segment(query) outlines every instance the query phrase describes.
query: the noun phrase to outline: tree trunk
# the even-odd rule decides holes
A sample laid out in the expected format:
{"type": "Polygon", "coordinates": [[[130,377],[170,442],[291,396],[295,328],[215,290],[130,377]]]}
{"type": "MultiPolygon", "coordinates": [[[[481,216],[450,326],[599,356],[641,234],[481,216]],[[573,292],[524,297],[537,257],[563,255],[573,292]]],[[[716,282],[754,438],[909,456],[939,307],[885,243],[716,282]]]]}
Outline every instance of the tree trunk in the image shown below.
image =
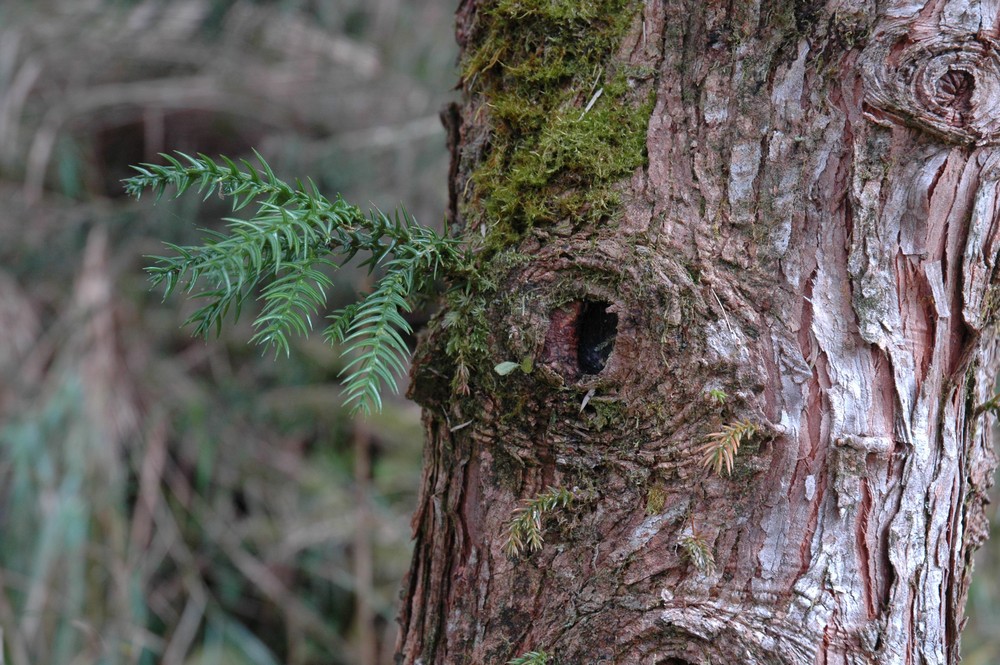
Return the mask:
{"type": "Polygon", "coordinates": [[[997,250],[1000,123],[1000,7],[992,0],[898,2],[770,0],[728,3],[698,0],[464,0],[458,11],[464,99],[445,114],[453,144],[451,227],[475,245],[479,264],[465,292],[453,292],[419,350],[411,395],[424,406],[427,440],[421,501],[414,517],[415,552],[404,595],[397,660],[404,663],[501,663],[534,649],[549,654],[551,663],[879,663],[957,663],[973,552],[987,534],[983,507],[994,469],[989,401],[998,367],[994,265],[997,250]],[[537,503],[540,548],[511,521],[551,487],[547,506],[537,503]]]}

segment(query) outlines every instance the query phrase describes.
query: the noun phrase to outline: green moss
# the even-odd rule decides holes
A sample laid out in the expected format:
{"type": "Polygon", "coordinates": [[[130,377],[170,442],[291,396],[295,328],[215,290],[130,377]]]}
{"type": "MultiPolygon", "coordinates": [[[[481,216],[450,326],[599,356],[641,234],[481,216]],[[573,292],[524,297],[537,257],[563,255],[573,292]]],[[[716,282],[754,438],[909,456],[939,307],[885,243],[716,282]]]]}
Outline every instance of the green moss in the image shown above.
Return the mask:
{"type": "Polygon", "coordinates": [[[589,427],[593,428],[596,432],[600,432],[612,425],[619,424],[626,420],[628,416],[627,410],[624,404],[617,400],[599,399],[592,399],[584,413],[584,417],[586,422],[589,427]]]}
{"type": "Polygon", "coordinates": [[[831,27],[832,37],[846,50],[863,47],[869,41],[874,28],[875,18],[865,11],[854,12],[844,11],[837,11],[833,16],[831,27]]]}
{"type": "Polygon", "coordinates": [[[441,323],[447,331],[445,352],[455,363],[451,384],[452,391],[460,396],[470,395],[470,381],[473,371],[485,362],[488,356],[489,340],[488,318],[486,312],[487,303],[483,295],[474,295],[467,291],[455,289],[447,293],[446,298],[448,307],[441,323]]]}
{"type": "Polygon", "coordinates": [[[654,485],[648,489],[645,513],[649,516],[658,515],[662,513],[666,503],[667,495],[663,488],[659,485],[654,485]]]}
{"type": "Polygon", "coordinates": [[[645,73],[631,71],[613,59],[635,13],[632,0],[601,0],[585,3],[562,0],[503,0],[481,14],[476,46],[463,62],[463,75],[471,92],[483,95],[492,128],[488,149],[470,178],[473,187],[467,212],[471,227],[478,228],[484,221],[489,232],[486,244],[496,250],[516,242],[524,232],[537,225],[569,220],[586,224],[615,216],[621,201],[612,186],[646,162],[645,135],[653,97],[633,92],[632,79],[645,73]]]}
{"type": "Polygon", "coordinates": [[[987,289],[982,302],[982,312],[981,319],[983,327],[989,326],[996,322],[1000,313],[1000,287],[996,284],[991,284],[987,289]]]}

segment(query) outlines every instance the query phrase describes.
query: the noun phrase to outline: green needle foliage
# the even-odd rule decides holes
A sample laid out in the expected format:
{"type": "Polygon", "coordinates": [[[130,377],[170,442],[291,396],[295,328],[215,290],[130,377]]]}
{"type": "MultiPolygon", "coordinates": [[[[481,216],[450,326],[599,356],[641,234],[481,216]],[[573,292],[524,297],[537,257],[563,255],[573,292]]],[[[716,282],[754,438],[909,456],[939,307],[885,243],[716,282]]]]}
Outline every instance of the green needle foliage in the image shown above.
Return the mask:
{"type": "Polygon", "coordinates": [[[706,468],[712,468],[717,475],[721,476],[724,468],[728,475],[732,474],[733,464],[742,442],[754,436],[757,431],[757,427],[749,421],[741,421],[722,426],[721,431],[713,433],[708,437],[708,441],[699,449],[702,454],[702,466],[706,468]]]}
{"type": "Polygon", "coordinates": [[[516,556],[525,551],[532,552],[540,550],[544,542],[543,531],[543,518],[570,506],[577,497],[574,492],[563,488],[549,487],[547,490],[524,502],[515,512],[507,526],[508,536],[503,549],[508,556],[516,556]]]}
{"type": "Polygon", "coordinates": [[[253,206],[249,219],[227,218],[227,233],[207,231],[204,245],[183,247],[167,243],[174,256],[152,257],[157,264],[147,269],[154,286],[163,284],[166,298],[178,288],[205,302],[187,321],[200,336],[220,331],[226,315],[237,317],[249,297],[262,303],[251,342],[288,354],[291,334],[307,335],[313,330],[313,320],[326,312],[327,291],[335,284],[329,274],[360,255],[360,264],[371,272],[381,265],[384,273],[373,291],[357,303],[334,313],[324,335],[329,342],[344,344],[343,353],[354,356],[343,370],[346,402],[352,405],[352,413],[380,410],[382,385],[397,391],[396,376],[404,370],[409,353],[403,337],[413,331],[403,316],[417,296],[431,292],[438,277],[461,268],[466,256],[458,242],[417,224],[404,210],[390,217],[377,210],[366,213],[338,197],[331,201],[319,193],[312,182],[290,185],[277,178],[264,159],[255,151],[259,167],[244,159],[239,166],[224,155],[219,163],[204,155],[161,155],[168,163],[133,166],[138,174],[124,181],[127,192],[137,198],[148,189],[160,200],[169,186],[179,195],[194,189],[206,199],[214,193],[232,200],[234,212],[253,206]]]}
{"type": "Polygon", "coordinates": [[[714,555],[711,547],[703,535],[695,531],[692,531],[681,536],[679,540],[679,545],[681,546],[684,558],[693,564],[698,570],[707,575],[712,575],[715,570],[715,564],[714,555]]]}

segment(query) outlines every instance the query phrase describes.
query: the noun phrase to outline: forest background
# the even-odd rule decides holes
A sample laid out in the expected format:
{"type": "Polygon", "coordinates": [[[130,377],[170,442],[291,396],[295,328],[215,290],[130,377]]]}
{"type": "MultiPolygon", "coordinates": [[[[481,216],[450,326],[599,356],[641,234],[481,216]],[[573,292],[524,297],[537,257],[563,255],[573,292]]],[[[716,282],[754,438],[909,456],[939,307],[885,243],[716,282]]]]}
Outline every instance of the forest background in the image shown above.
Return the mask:
{"type": "MultiPolygon", "coordinates": [[[[397,395],[368,420],[352,420],[342,408],[337,377],[343,361],[319,336],[294,340],[290,357],[276,359],[247,344],[252,311],[213,340],[194,339],[180,326],[197,303],[162,299],[147,283],[144,256],[163,253],[162,241],[192,245],[228,211],[226,203],[194,197],[159,203],[126,199],[121,184],[131,165],[173,150],[242,156],[255,147],[284,179],[311,176],[323,192],[389,211],[401,204],[422,223],[439,228],[446,204],[447,156],[439,113],[457,79],[451,0],[4,0],[0,6],[0,639],[0,663],[223,665],[391,664],[399,586],[409,562],[410,518],[419,481],[422,438],[418,408],[397,395]]],[[[979,552],[962,652],[968,665],[1000,663],[1000,536],[993,502],[994,540],[979,552]]],[[[364,272],[349,272],[332,296],[338,307],[372,284],[364,272]]],[[[410,319],[418,330],[432,313],[424,309],[410,319]]]]}

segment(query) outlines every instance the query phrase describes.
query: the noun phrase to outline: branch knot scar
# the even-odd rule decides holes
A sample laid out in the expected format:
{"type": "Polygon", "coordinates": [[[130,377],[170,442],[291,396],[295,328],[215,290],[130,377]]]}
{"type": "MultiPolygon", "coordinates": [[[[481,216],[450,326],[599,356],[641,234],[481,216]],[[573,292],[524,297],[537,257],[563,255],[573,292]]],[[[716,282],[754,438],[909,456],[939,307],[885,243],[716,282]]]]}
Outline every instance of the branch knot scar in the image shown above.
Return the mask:
{"type": "Polygon", "coordinates": [[[902,122],[922,129],[951,142],[978,145],[1000,144],[1000,43],[988,37],[942,33],[914,42],[899,34],[878,37],[865,49],[861,64],[870,119],[885,125],[902,122]]]}

